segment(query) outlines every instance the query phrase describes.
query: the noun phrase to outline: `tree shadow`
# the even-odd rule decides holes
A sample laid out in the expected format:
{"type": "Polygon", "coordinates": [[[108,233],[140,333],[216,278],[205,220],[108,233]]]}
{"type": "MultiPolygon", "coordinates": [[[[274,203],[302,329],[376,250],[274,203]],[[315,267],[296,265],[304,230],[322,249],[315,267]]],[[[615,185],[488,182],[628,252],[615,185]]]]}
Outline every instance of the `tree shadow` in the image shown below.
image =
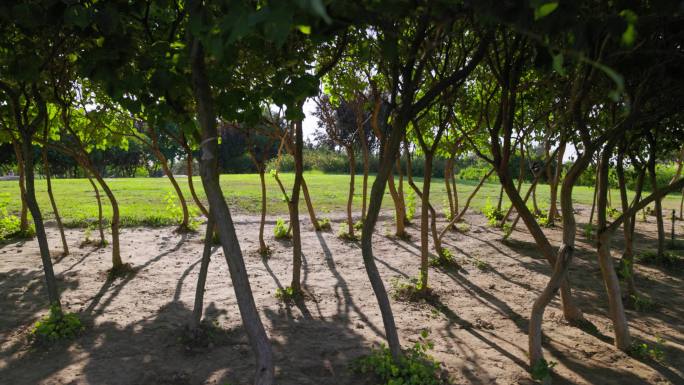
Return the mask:
{"type": "Polygon", "coordinates": [[[84,311],[85,314],[99,315],[103,313],[104,311],[119,294],[126,285],[128,283],[136,277],[139,272],[166,256],[179,250],[189,236],[187,233],[183,233],[174,248],[165,251],[150,259],[140,266],[134,266],[133,271],[132,271],[122,279],[108,277],[96,295],[91,298],[91,302],[84,311]],[[109,291],[111,287],[114,287],[105,301],[100,303],[105,294],[109,291]],[[118,284],[114,285],[117,280],[118,284]]]}
{"type": "Polygon", "coordinates": [[[351,324],[350,312],[357,313],[362,322],[374,332],[377,336],[384,337],[384,332],[374,325],[355,303],[351,295],[347,282],[337,268],[333,255],[324,237],[320,232],[315,232],[316,236],[322,249],[326,266],[333,275],[336,281],[333,287],[337,306],[335,321],[341,321],[345,324],[351,324]]]}

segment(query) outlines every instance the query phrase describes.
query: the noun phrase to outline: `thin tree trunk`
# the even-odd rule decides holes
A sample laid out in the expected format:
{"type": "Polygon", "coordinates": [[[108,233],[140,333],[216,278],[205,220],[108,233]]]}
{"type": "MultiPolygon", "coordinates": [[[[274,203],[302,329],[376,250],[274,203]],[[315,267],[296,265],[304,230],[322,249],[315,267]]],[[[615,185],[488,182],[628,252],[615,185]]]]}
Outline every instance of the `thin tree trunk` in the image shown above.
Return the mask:
{"type": "Polygon", "coordinates": [[[194,188],[193,175],[193,157],[192,152],[188,147],[186,150],[186,162],[188,185],[190,191],[193,199],[195,203],[206,218],[209,214],[207,208],[203,205],[198,196],[194,188]]]}
{"type": "Polygon", "coordinates": [[[456,215],[456,214],[459,210],[459,201],[457,188],[456,179],[454,174],[453,163],[452,166],[452,171],[451,178],[452,188],[454,200],[454,209],[452,217],[456,215]]]}
{"type": "MultiPolygon", "coordinates": [[[[555,220],[559,215],[557,207],[557,197],[558,187],[562,171],[562,161],[565,153],[566,145],[565,141],[561,141],[557,155],[556,161],[556,165],[553,176],[552,180],[550,182],[550,204],[548,214],[547,216],[549,225],[552,226],[555,224],[555,220]]],[[[551,163],[550,161],[549,167],[551,163]]]]}
{"type": "Polygon", "coordinates": [[[211,216],[209,216],[207,221],[203,252],[201,262],[196,289],[194,304],[193,309],[193,313],[190,325],[191,330],[197,330],[200,326],[203,313],[203,300],[205,291],[206,281],[211,255],[215,222],[211,216]]]}
{"type": "Polygon", "coordinates": [[[396,362],[402,355],[399,339],[389,299],[383,282],[375,263],[372,247],[372,238],[378,218],[384,195],[384,191],[399,152],[399,148],[408,120],[401,122],[395,121],[389,139],[381,153],[378,173],[372,186],[366,220],[365,219],[362,232],[361,247],[362,255],[367,274],[380,308],[389,349],[396,362]]]}
{"type": "Polygon", "coordinates": [[[592,206],[589,219],[589,225],[593,225],[593,220],[596,207],[598,190],[599,181],[598,178],[598,170],[600,167],[600,162],[597,162],[596,170],[597,170],[596,174],[594,190],[592,205],[592,206]]]}
{"type": "MultiPolygon", "coordinates": [[[[55,218],[56,223],[60,233],[61,240],[63,248],[63,255],[65,256],[69,254],[69,249],[64,230],[64,228],[58,209],[54,196],[52,188],[50,170],[47,155],[47,150],[46,146],[42,146],[42,154],[43,166],[46,179],[47,186],[47,190],[55,218]]],[[[47,137],[47,130],[44,136],[47,137]]]]}
{"type": "Polygon", "coordinates": [[[23,235],[28,234],[28,207],[26,197],[26,191],[24,159],[22,155],[21,145],[17,142],[13,140],[13,145],[18,165],[19,181],[20,195],[21,201],[20,224],[20,230],[23,235]]]}
{"type": "Polygon", "coordinates": [[[305,201],[309,215],[311,221],[316,232],[321,230],[320,224],[317,219],[308,188],[306,182],[305,178],[303,176],[303,172],[302,170],[301,181],[301,188],[305,201]]]}
{"type": "Polygon", "coordinates": [[[368,178],[369,172],[369,152],[367,140],[365,132],[362,127],[362,129],[360,133],[363,162],[363,170],[362,193],[362,204],[361,221],[365,220],[367,209],[368,178]]]}
{"type": "Polygon", "coordinates": [[[28,127],[21,127],[21,123],[17,122],[20,127],[21,143],[21,153],[23,160],[23,165],[25,180],[25,195],[26,203],[34,222],[35,230],[44,271],[49,302],[51,306],[56,306],[61,308],[60,295],[57,286],[52,263],[50,256],[50,252],[42,216],[37,201],[35,193],[34,176],[33,168],[34,164],[33,155],[32,134],[28,131],[32,129],[28,127]]]}
{"type": "Polygon", "coordinates": [[[189,230],[189,212],[185,198],[180,187],[168,166],[168,161],[161,151],[159,149],[156,140],[156,136],[152,130],[151,136],[153,136],[151,148],[152,152],[159,161],[163,171],[171,183],[175,191],[180,203],[182,211],[182,221],[178,228],[179,231],[185,231],[189,230]]]}
{"type": "Polygon", "coordinates": [[[346,149],[349,162],[350,172],[350,181],[348,199],[347,206],[348,228],[348,233],[350,237],[354,238],[353,209],[353,197],[354,193],[355,173],[355,158],[353,149],[350,145],[346,149]]]}
{"type": "Polygon", "coordinates": [[[90,176],[87,177],[87,178],[91,185],[94,191],[98,206],[98,228],[100,236],[100,247],[102,247],[106,244],[103,226],[103,212],[100,194],[99,193],[99,189],[90,176]]]}
{"type": "Polygon", "coordinates": [[[501,211],[502,205],[503,196],[504,188],[502,187],[501,186],[498,198],[497,207],[497,211],[501,211]]]}
{"type": "MultiPolygon", "coordinates": [[[[632,221],[636,219],[634,215],[625,215],[623,224],[624,248],[623,254],[619,263],[620,270],[623,274],[623,278],[626,284],[626,294],[627,298],[637,294],[637,291],[634,278],[634,271],[633,262],[634,258],[633,245],[633,233],[634,225],[632,221]]],[[[626,182],[624,172],[624,167],[622,163],[622,156],[620,153],[616,168],[619,186],[621,201],[621,205],[623,214],[627,213],[630,207],[627,194],[626,182]]],[[[634,200],[634,203],[639,202],[645,174],[645,169],[642,169],[638,176],[634,200]]]]}
{"type": "MultiPolygon", "coordinates": [[[[274,367],[271,346],[260,318],[255,304],[238,239],[230,213],[219,184],[217,163],[218,145],[216,125],[216,118],[213,108],[213,102],[210,87],[206,73],[203,49],[198,39],[193,36],[191,40],[191,61],[192,83],[196,101],[201,130],[203,152],[201,166],[201,175],[211,210],[210,215],[214,217],[218,225],[219,236],[232,279],[238,305],[244,326],[256,357],[255,385],[272,385],[274,381],[274,367]]],[[[196,17],[201,10],[201,1],[194,0],[189,4],[191,17],[196,17]]]]}
{"type": "MultiPolygon", "coordinates": [[[[657,229],[657,251],[658,257],[662,257],[665,252],[665,233],[661,199],[656,199],[654,202],[654,209],[656,217],[657,229]]],[[[656,175],[655,162],[655,157],[656,156],[652,155],[648,165],[651,185],[653,193],[657,193],[658,187],[656,175]]]]}
{"type": "MultiPolygon", "coordinates": [[[[397,190],[394,181],[394,175],[390,174],[388,181],[388,188],[394,204],[395,210],[395,236],[400,237],[404,237],[406,234],[405,226],[406,224],[406,214],[405,207],[402,203],[402,194],[400,195],[397,190]]],[[[399,171],[402,167],[398,167],[399,171]]]]}
{"type": "Polygon", "coordinates": [[[454,200],[451,187],[450,180],[453,176],[453,154],[447,159],[445,167],[444,180],[446,191],[447,199],[448,197],[449,221],[455,215],[454,200]]]}
{"type": "Polygon", "coordinates": [[[429,244],[429,201],[431,180],[432,168],[432,154],[425,153],[422,195],[421,206],[421,267],[420,271],[421,287],[421,292],[426,293],[428,288],[429,244]]]}
{"type": "Polygon", "coordinates": [[[259,233],[259,245],[260,243],[259,252],[260,254],[264,254],[268,251],[268,247],[265,242],[264,237],[264,230],[265,226],[267,202],[266,198],[266,194],[265,173],[263,165],[259,169],[260,182],[261,188],[261,213],[259,233]]]}
{"type": "Polygon", "coordinates": [[[615,346],[621,350],[626,351],[631,345],[628,325],[623,305],[619,281],[614,267],[610,249],[613,232],[608,228],[606,217],[608,182],[609,162],[614,145],[613,143],[608,143],[605,148],[602,157],[598,174],[599,182],[599,189],[597,203],[597,217],[598,221],[597,236],[597,250],[599,259],[599,263],[608,297],[610,317],[612,321],[615,337],[615,346]]]}
{"type": "Polygon", "coordinates": [[[301,237],[299,218],[299,204],[300,186],[302,186],[303,174],[303,166],[302,151],[303,143],[302,120],[294,121],[295,139],[295,150],[294,154],[295,168],[295,178],[292,191],[290,198],[290,225],[292,229],[293,259],[291,288],[294,293],[301,293],[301,268],[302,260],[301,237]]]}
{"type": "Polygon", "coordinates": [[[96,168],[91,166],[89,169],[104,191],[110,202],[112,209],[111,229],[112,235],[112,271],[115,271],[123,267],[123,263],[121,258],[119,236],[120,216],[118,203],[114,194],[96,168]]]}

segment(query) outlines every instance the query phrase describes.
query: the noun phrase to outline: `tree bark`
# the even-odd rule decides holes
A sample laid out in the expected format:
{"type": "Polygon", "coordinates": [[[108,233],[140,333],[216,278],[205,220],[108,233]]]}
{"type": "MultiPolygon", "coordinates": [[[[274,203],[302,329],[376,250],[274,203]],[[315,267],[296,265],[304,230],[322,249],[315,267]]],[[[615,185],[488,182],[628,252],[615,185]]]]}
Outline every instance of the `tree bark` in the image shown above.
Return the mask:
{"type": "Polygon", "coordinates": [[[209,214],[207,208],[203,205],[198,196],[194,188],[193,175],[193,157],[192,152],[188,147],[186,150],[186,166],[187,172],[188,186],[192,197],[195,203],[206,218],[209,214]]]}
{"type": "Polygon", "coordinates": [[[295,169],[295,177],[292,192],[289,203],[290,207],[290,224],[292,231],[293,256],[292,279],[290,286],[294,293],[301,293],[301,268],[302,260],[301,237],[299,218],[299,203],[300,187],[302,186],[303,174],[303,166],[302,151],[303,143],[302,120],[294,121],[295,139],[295,149],[294,153],[295,169]]]}
{"type": "Polygon", "coordinates": [[[372,238],[378,218],[384,195],[384,191],[399,151],[399,148],[408,120],[404,119],[401,123],[395,121],[384,149],[381,153],[378,173],[372,186],[366,220],[363,225],[361,244],[361,248],[364,265],[379,306],[381,312],[388,345],[395,362],[402,355],[399,339],[389,299],[383,282],[375,263],[372,247],[372,238]]]}
{"type": "MultiPolygon", "coordinates": [[[[394,176],[392,172],[388,178],[388,187],[394,204],[395,210],[395,236],[399,237],[403,237],[407,234],[405,229],[406,223],[406,214],[405,207],[403,203],[403,191],[401,195],[397,190],[394,181],[394,176]]],[[[398,167],[399,172],[401,172],[401,167],[398,167]]]]}
{"type": "Polygon", "coordinates": [[[450,155],[446,162],[444,176],[444,180],[448,201],[449,207],[448,205],[449,213],[449,220],[454,217],[455,214],[454,199],[451,188],[450,179],[453,178],[453,159],[454,159],[453,155],[450,155]]]}
{"type": "Polygon", "coordinates": [[[361,145],[363,161],[363,170],[362,193],[362,204],[361,221],[365,220],[367,209],[368,178],[369,172],[369,150],[365,131],[362,126],[359,133],[361,140],[361,145]]]}
{"type": "Polygon", "coordinates": [[[100,236],[100,246],[102,247],[106,244],[103,226],[103,212],[100,194],[99,193],[99,189],[90,176],[87,177],[94,191],[98,206],[98,228],[100,236]]]}
{"type": "MultiPolygon", "coordinates": [[[[665,252],[665,232],[662,208],[661,199],[656,199],[654,202],[654,209],[656,217],[657,229],[657,251],[658,257],[662,257],[665,252]]],[[[658,187],[656,175],[656,168],[655,155],[651,154],[648,164],[651,187],[654,193],[658,193],[658,187]]],[[[655,149],[651,150],[655,152],[655,149]]]]}
{"type": "Polygon", "coordinates": [[[608,297],[610,317],[612,321],[615,337],[615,346],[621,350],[626,351],[631,345],[629,329],[622,300],[619,281],[614,267],[610,249],[613,232],[607,225],[606,215],[607,201],[609,162],[615,143],[609,142],[604,150],[601,161],[598,175],[599,181],[599,189],[597,198],[597,218],[598,222],[597,235],[597,250],[599,259],[599,263],[608,297]]]}
{"type": "MultiPolygon", "coordinates": [[[[69,249],[64,230],[64,228],[58,209],[54,196],[52,188],[50,170],[47,155],[47,150],[46,146],[42,146],[42,154],[43,166],[46,179],[47,189],[48,194],[59,231],[63,248],[63,255],[65,256],[69,254],[69,249]]],[[[47,131],[45,135],[47,137],[47,131]]]]}
{"type": "Polygon", "coordinates": [[[355,160],[354,151],[351,146],[347,146],[346,150],[349,162],[350,172],[350,181],[348,199],[347,206],[348,228],[348,233],[350,237],[354,238],[353,208],[354,182],[355,184],[355,160]]]}
{"type": "Polygon", "coordinates": [[[268,247],[265,242],[264,237],[264,231],[265,225],[267,204],[266,195],[265,171],[263,166],[259,168],[259,172],[261,189],[261,212],[259,234],[259,245],[260,243],[259,252],[262,254],[268,252],[268,247]]]}
{"type": "MultiPolygon", "coordinates": [[[[625,215],[623,227],[624,245],[624,251],[619,263],[620,270],[623,274],[623,278],[626,284],[626,294],[627,298],[637,293],[634,277],[634,267],[633,236],[635,215],[625,215]]],[[[624,167],[622,163],[622,156],[620,153],[616,168],[618,180],[621,199],[621,204],[623,215],[628,212],[630,206],[627,195],[626,182],[624,172],[624,167]]],[[[642,191],[645,173],[645,169],[643,167],[637,178],[637,183],[635,191],[634,203],[639,202],[642,191]]]]}
{"type": "Polygon", "coordinates": [[[203,313],[203,300],[205,291],[206,281],[211,255],[215,222],[211,216],[209,216],[207,222],[205,235],[203,252],[200,267],[197,284],[193,309],[193,313],[190,325],[191,330],[197,330],[200,326],[203,313]]]}
{"type": "Polygon", "coordinates": [[[60,294],[56,282],[46,233],[40,209],[38,205],[35,193],[34,175],[33,138],[36,129],[43,120],[47,118],[47,111],[45,102],[37,94],[35,102],[38,112],[31,122],[22,122],[18,97],[14,95],[8,95],[11,97],[10,104],[15,114],[15,119],[20,137],[20,153],[23,163],[23,171],[25,179],[25,200],[34,222],[35,230],[44,271],[49,302],[51,306],[56,306],[61,310],[60,294]]]}
{"type": "MultiPolygon", "coordinates": [[[[202,148],[201,175],[211,210],[210,215],[214,216],[217,223],[219,235],[231,276],[243,324],[247,333],[254,352],[256,356],[256,370],[254,384],[259,385],[272,385],[274,381],[274,367],[271,346],[260,318],[255,304],[238,239],[230,213],[219,184],[217,163],[218,145],[216,125],[216,118],[213,108],[213,102],[210,87],[206,73],[203,48],[196,36],[191,38],[191,65],[193,90],[197,106],[202,138],[202,148]]],[[[189,5],[191,15],[197,17],[202,5],[200,1],[194,0],[189,5]]]]}
{"type": "MultiPolygon", "coordinates": [[[[552,226],[555,224],[555,220],[559,215],[557,207],[557,197],[558,187],[562,171],[563,165],[562,161],[565,153],[566,145],[565,141],[561,141],[557,155],[556,166],[554,172],[553,177],[550,184],[550,202],[548,214],[547,216],[549,225],[552,226]]],[[[552,163],[550,161],[549,165],[552,163]]]]}
{"type": "Polygon", "coordinates": [[[22,155],[21,145],[16,141],[13,140],[13,147],[17,158],[19,178],[19,183],[21,203],[20,222],[20,230],[22,234],[27,234],[29,225],[28,224],[28,207],[26,197],[26,191],[24,159],[22,155]]]}
{"type": "Polygon", "coordinates": [[[161,151],[159,149],[156,143],[156,139],[152,139],[152,152],[159,161],[163,171],[171,183],[175,191],[180,203],[182,211],[182,220],[177,230],[184,231],[189,230],[189,212],[186,201],[181,189],[168,165],[168,161],[161,151]]]}

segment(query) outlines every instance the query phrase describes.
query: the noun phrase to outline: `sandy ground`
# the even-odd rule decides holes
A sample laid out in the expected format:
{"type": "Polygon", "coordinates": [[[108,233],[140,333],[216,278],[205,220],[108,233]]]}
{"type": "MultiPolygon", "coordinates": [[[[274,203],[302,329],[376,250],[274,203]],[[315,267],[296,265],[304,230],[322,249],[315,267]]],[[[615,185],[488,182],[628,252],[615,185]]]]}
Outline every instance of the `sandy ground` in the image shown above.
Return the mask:
{"type": "MultiPolygon", "coordinates": [[[[28,329],[46,310],[41,266],[36,241],[0,245],[0,384],[249,384],[254,360],[243,330],[222,251],[216,249],[210,267],[205,300],[206,318],[223,329],[207,348],[189,352],[179,340],[180,332],[191,313],[202,245],[202,233],[179,236],[170,229],[126,228],[121,235],[123,260],[136,266],[136,274],[109,282],[105,272],[110,266],[109,249],[78,248],[84,236],[81,230],[68,230],[72,254],[54,263],[66,309],[81,313],[88,327],[77,339],[46,349],[34,349],[27,342],[28,329]]],[[[464,268],[454,273],[431,268],[430,284],[439,296],[440,306],[392,301],[402,343],[408,347],[426,327],[435,345],[432,355],[444,363],[455,384],[530,384],[526,369],[527,321],[532,304],[551,271],[526,232],[516,232],[510,241],[501,242],[501,231],[487,227],[481,214],[470,214],[467,219],[472,229],[467,233],[450,233],[445,245],[453,251],[464,268]],[[481,271],[473,260],[485,261],[490,267],[481,271]]],[[[303,281],[312,298],[300,304],[284,305],[274,298],[275,289],[289,284],[291,255],[290,243],[273,240],[271,220],[267,225],[268,241],[274,252],[268,261],[256,256],[258,217],[236,216],[237,228],[258,309],[273,343],[278,384],[371,384],[348,370],[349,363],[382,340],[382,320],[362,263],[359,245],[336,238],[337,223],[332,232],[314,233],[307,227],[303,235],[304,265],[303,281]]],[[[598,265],[590,244],[578,233],[580,252],[571,269],[571,279],[579,304],[601,333],[595,336],[563,323],[557,299],[547,310],[544,323],[546,359],[556,362],[554,384],[684,384],[684,287],[681,274],[651,267],[637,266],[639,288],[661,306],[645,314],[627,310],[633,337],[653,344],[657,335],[664,339],[665,364],[636,360],[615,349],[598,265]]],[[[394,279],[406,280],[417,275],[419,263],[418,230],[411,226],[412,241],[407,242],[385,236],[392,230],[391,222],[381,223],[373,242],[378,265],[388,289],[394,279]]],[[[653,247],[654,225],[638,223],[638,248],[653,247]]],[[[56,229],[49,228],[51,245],[59,245],[56,229]]],[[[557,246],[560,236],[559,229],[547,231],[557,246]]]]}

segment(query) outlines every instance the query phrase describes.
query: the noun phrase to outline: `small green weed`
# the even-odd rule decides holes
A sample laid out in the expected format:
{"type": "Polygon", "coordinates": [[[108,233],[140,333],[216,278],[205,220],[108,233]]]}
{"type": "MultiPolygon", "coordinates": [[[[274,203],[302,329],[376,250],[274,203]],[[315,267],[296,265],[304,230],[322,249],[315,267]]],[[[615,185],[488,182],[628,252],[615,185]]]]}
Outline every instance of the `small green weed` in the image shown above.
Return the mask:
{"type": "Polygon", "coordinates": [[[332,229],[332,226],[331,221],[328,217],[324,217],[321,219],[317,220],[318,222],[318,229],[324,231],[328,231],[332,229]]]}
{"type": "Polygon", "coordinates": [[[273,231],[275,239],[286,239],[290,238],[290,234],[288,232],[288,227],[284,219],[280,218],[277,218],[275,226],[273,231]]]}
{"type": "Polygon", "coordinates": [[[512,224],[507,222],[503,224],[502,229],[502,230],[504,234],[504,238],[508,238],[511,234],[513,230],[512,224]]]}
{"type": "Polygon", "coordinates": [[[669,269],[681,269],[683,264],[683,259],[678,255],[674,253],[667,251],[660,255],[655,251],[645,251],[647,252],[640,253],[635,256],[636,260],[643,264],[652,265],[662,266],[669,269]]]}
{"type": "Polygon", "coordinates": [[[30,333],[31,340],[39,344],[54,343],[63,340],[72,339],[76,337],[84,328],[80,319],[76,313],[66,313],[57,305],[51,306],[48,314],[35,323],[30,333]]]}
{"type": "Polygon", "coordinates": [[[609,217],[613,219],[615,219],[619,217],[622,213],[618,210],[612,207],[608,207],[606,212],[609,217]]]}
{"type": "Polygon", "coordinates": [[[665,355],[663,347],[666,341],[660,337],[656,337],[656,342],[652,347],[645,343],[634,342],[630,348],[628,353],[633,357],[644,360],[652,360],[659,363],[663,363],[665,360],[665,355]]]}
{"type": "Polygon", "coordinates": [[[530,372],[533,380],[538,381],[544,381],[548,378],[550,378],[553,368],[558,363],[554,362],[548,362],[544,359],[541,359],[532,367],[530,372]]]}
{"type": "Polygon", "coordinates": [[[426,352],[434,347],[433,342],[427,339],[428,333],[425,329],[421,333],[421,339],[417,342],[400,357],[398,361],[394,360],[388,348],[382,343],[379,348],[373,348],[370,354],[359,358],[352,365],[352,369],[358,373],[374,375],[378,384],[387,385],[442,385],[450,383],[439,367],[442,365],[426,352]]]}
{"type": "Polygon", "coordinates": [[[632,294],[634,295],[630,295],[630,301],[635,310],[639,312],[649,312],[654,310],[657,308],[657,304],[653,300],[648,297],[636,294],[632,294]]]}
{"type": "Polygon", "coordinates": [[[414,302],[423,300],[432,296],[432,290],[429,286],[423,289],[421,277],[422,277],[422,272],[418,278],[412,278],[407,282],[401,280],[397,278],[395,278],[390,281],[393,288],[393,298],[397,300],[414,302]]]}
{"type": "Polygon", "coordinates": [[[346,241],[356,241],[360,238],[355,234],[350,234],[348,231],[348,225],[345,221],[344,223],[340,224],[340,227],[337,233],[338,238],[339,238],[346,241]]]}
{"type": "Polygon", "coordinates": [[[496,208],[492,204],[489,198],[487,198],[485,205],[482,209],[482,212],[488,220],[488,224],[493,227],[498,226],[500,221],[503,219],[504,215],[503,211],[496,208]]]}
{"type": "Polygon", "coordinates": [[[584,237],[588,239],[592,239],[594,234],[594,227],[592,223],[589,223],[585,225],[583,229],[583,233],[584,237]]]}
{"type": "Polygon", "coordinates": [[[362,231],[364,223],[363,224],[363,220],[359,220],[355,222],[353,226],[356,231],[362,231]]]}
{"type": "Polygon", "coordinates": [[[442,248],[440,251],[440,255],[436,257],[431,258],[430,263],[431,266],[436,267],[448,268],[451,267],[458,267],[458,263],[456,261],[454,256],[450,250],[446,248],[442,248]]]}
{"type": "Polygon", "coordinates": [[[471,227],[468,223],[464,222],[460,222],[455,225],[455,229],[459,232],[462,233],[466,233],[470,231],[471,229],[471,227]]]}
{"type": "Polygon", "coordinates": [[[482,271],[486,271],[490,269],[491,268],[490,264],[476,257],[473,262],[476,267],[480,270],[482,271]]]}
{"type": "Polygon", "coordinates": [[[276,289],[275,295],[276,299],[277,299],[283,302],[290,302],[300,298],[304,295],[301,290],[296,290],[289,286],[286,287],[281,289],[281,288],[276,289]]]}

